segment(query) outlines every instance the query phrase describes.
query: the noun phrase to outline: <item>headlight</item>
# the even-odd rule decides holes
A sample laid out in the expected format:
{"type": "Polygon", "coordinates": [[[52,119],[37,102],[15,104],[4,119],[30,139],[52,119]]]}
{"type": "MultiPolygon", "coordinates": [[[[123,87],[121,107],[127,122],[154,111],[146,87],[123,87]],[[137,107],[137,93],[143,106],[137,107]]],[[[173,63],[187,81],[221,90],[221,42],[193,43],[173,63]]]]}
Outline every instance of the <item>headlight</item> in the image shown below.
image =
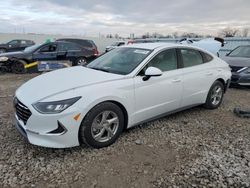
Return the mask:
{"type": "Polygon", "coordinates": [[[1,57],[0,58],[0,62],[3,62],[8,61],[8,57],[3,57],[5,56],[1,57]]]}
{"type": "Polygon", "coordinates": [[[241,73],[241,72],[246,74],[250,74],[250,67],[245,67],[241,69],[237,72],[241,73]]]}
{"type": "Polygon", "coordinates": [[[45,114],[52,114],[59,113],[63,111],[80,99],[82,97],[77,97],[73,98],[59,101],[47,102],[38,102],[32,105],[38,112],[45,114]]]}
{"type": "Polygon", "coordinates": [[[245,72],[245,73],[250,74],[250,67],[246,69],[245,72]]]}

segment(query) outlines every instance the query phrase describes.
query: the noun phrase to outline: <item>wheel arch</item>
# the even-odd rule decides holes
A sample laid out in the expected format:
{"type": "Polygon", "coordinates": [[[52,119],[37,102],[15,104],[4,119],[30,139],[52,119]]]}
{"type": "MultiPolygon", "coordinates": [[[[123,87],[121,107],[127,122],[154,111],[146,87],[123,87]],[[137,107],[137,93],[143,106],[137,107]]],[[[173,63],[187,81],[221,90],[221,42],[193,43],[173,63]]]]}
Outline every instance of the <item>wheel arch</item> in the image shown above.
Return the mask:
{"type": "Polygon", "coordinates": [[[122,110],[124,117],[124,130],[127,129],[129,117],[128,116],[128,112],[124,105],[120,102],[118,100],[106,99],[107,100],[98,101],[98,102],[94,104],[93,103],[89,109],[88,107],[88,110],[85,115],[82,119],[81,122],[83,122],[86,116],[92,109],[98,105],[100,105],[102,103],[108,102],[112,103],[116,105],[122,110]]]}
{"type": "Polygon", "coordinates": [[[218,81],[222,83],[224,87],[224,94],[226,92],[227,88],[227,82],[229,81],[225,81],[223,78],[219,78],[216,80],[214,81],[218,81]]]}

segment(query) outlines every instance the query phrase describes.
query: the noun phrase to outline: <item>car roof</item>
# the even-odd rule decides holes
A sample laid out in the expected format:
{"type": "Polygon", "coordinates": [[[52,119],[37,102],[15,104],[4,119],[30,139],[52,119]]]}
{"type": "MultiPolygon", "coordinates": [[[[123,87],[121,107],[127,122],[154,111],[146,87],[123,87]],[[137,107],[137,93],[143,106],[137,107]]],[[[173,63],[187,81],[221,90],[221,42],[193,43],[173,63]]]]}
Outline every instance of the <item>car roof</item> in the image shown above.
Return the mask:
{"type": "Polygon", "coordinates": [[[186,46],[181,44],[161,42],[156,42],[158,43],[152,42],[154,43],[137,43],[124,46],[123,47],[141,48],[146,49],[153,50],[157,48],[166,48],[170,47],[168,48],[173,47],[189,47],[191,46],[186,46]]]}

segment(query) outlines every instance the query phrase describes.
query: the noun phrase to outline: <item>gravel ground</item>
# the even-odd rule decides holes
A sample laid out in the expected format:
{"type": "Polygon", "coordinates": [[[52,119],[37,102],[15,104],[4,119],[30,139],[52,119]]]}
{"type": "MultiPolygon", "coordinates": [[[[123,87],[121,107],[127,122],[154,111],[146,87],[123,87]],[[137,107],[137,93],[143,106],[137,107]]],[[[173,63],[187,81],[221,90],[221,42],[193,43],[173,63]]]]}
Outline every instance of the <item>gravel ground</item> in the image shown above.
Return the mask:
{"type": "Polygon", "coordinates": [[[35,74],[25,75],[15,75],[8,74],[0,76],[0,181],[0,187],[116,187],[233,187],[250,187],[250,119],[239,118],[234,115],[232,111],[234,107],[250,108],[250,89],[229,89],[220,108],[216,110],[208,110],[198,107],[166,117],[126,131],[115,144],[107,148],[97,150],[82,146],[69,149],[49,149],[30,145],[15,129],[12,124],[13,111],[12,106],[12,97],[16,88],[26,81],[35,76],[35,74]]]}

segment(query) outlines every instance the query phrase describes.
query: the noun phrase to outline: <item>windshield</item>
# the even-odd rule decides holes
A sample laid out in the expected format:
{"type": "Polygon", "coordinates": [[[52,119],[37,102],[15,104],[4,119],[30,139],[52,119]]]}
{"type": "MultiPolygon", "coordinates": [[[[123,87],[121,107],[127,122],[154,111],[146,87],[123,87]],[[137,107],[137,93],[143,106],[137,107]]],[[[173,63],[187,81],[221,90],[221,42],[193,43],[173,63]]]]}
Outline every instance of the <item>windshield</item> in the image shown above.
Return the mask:
{"type": "Polygon", "coordinates": [[[41,44],[39,45],[35,45],[25,48],[24,52],[28,52],[29,53],[34,51],[41,46],[41,44]]]}
{"type": "Polygon", "coordinates": [[[241,46],[232,51],[229,55],[231,57],[250,57],[250,46],[241,46]]]}
{"type": "Polygon", "coordinates": [[[134,70],[151,52],[151,51],[147,49],[131,48],[117,48],[107,53],[91,62],[87,67],[90,68],[102,71],[107,72],[124,75],[128,74],[134,70]]]}

